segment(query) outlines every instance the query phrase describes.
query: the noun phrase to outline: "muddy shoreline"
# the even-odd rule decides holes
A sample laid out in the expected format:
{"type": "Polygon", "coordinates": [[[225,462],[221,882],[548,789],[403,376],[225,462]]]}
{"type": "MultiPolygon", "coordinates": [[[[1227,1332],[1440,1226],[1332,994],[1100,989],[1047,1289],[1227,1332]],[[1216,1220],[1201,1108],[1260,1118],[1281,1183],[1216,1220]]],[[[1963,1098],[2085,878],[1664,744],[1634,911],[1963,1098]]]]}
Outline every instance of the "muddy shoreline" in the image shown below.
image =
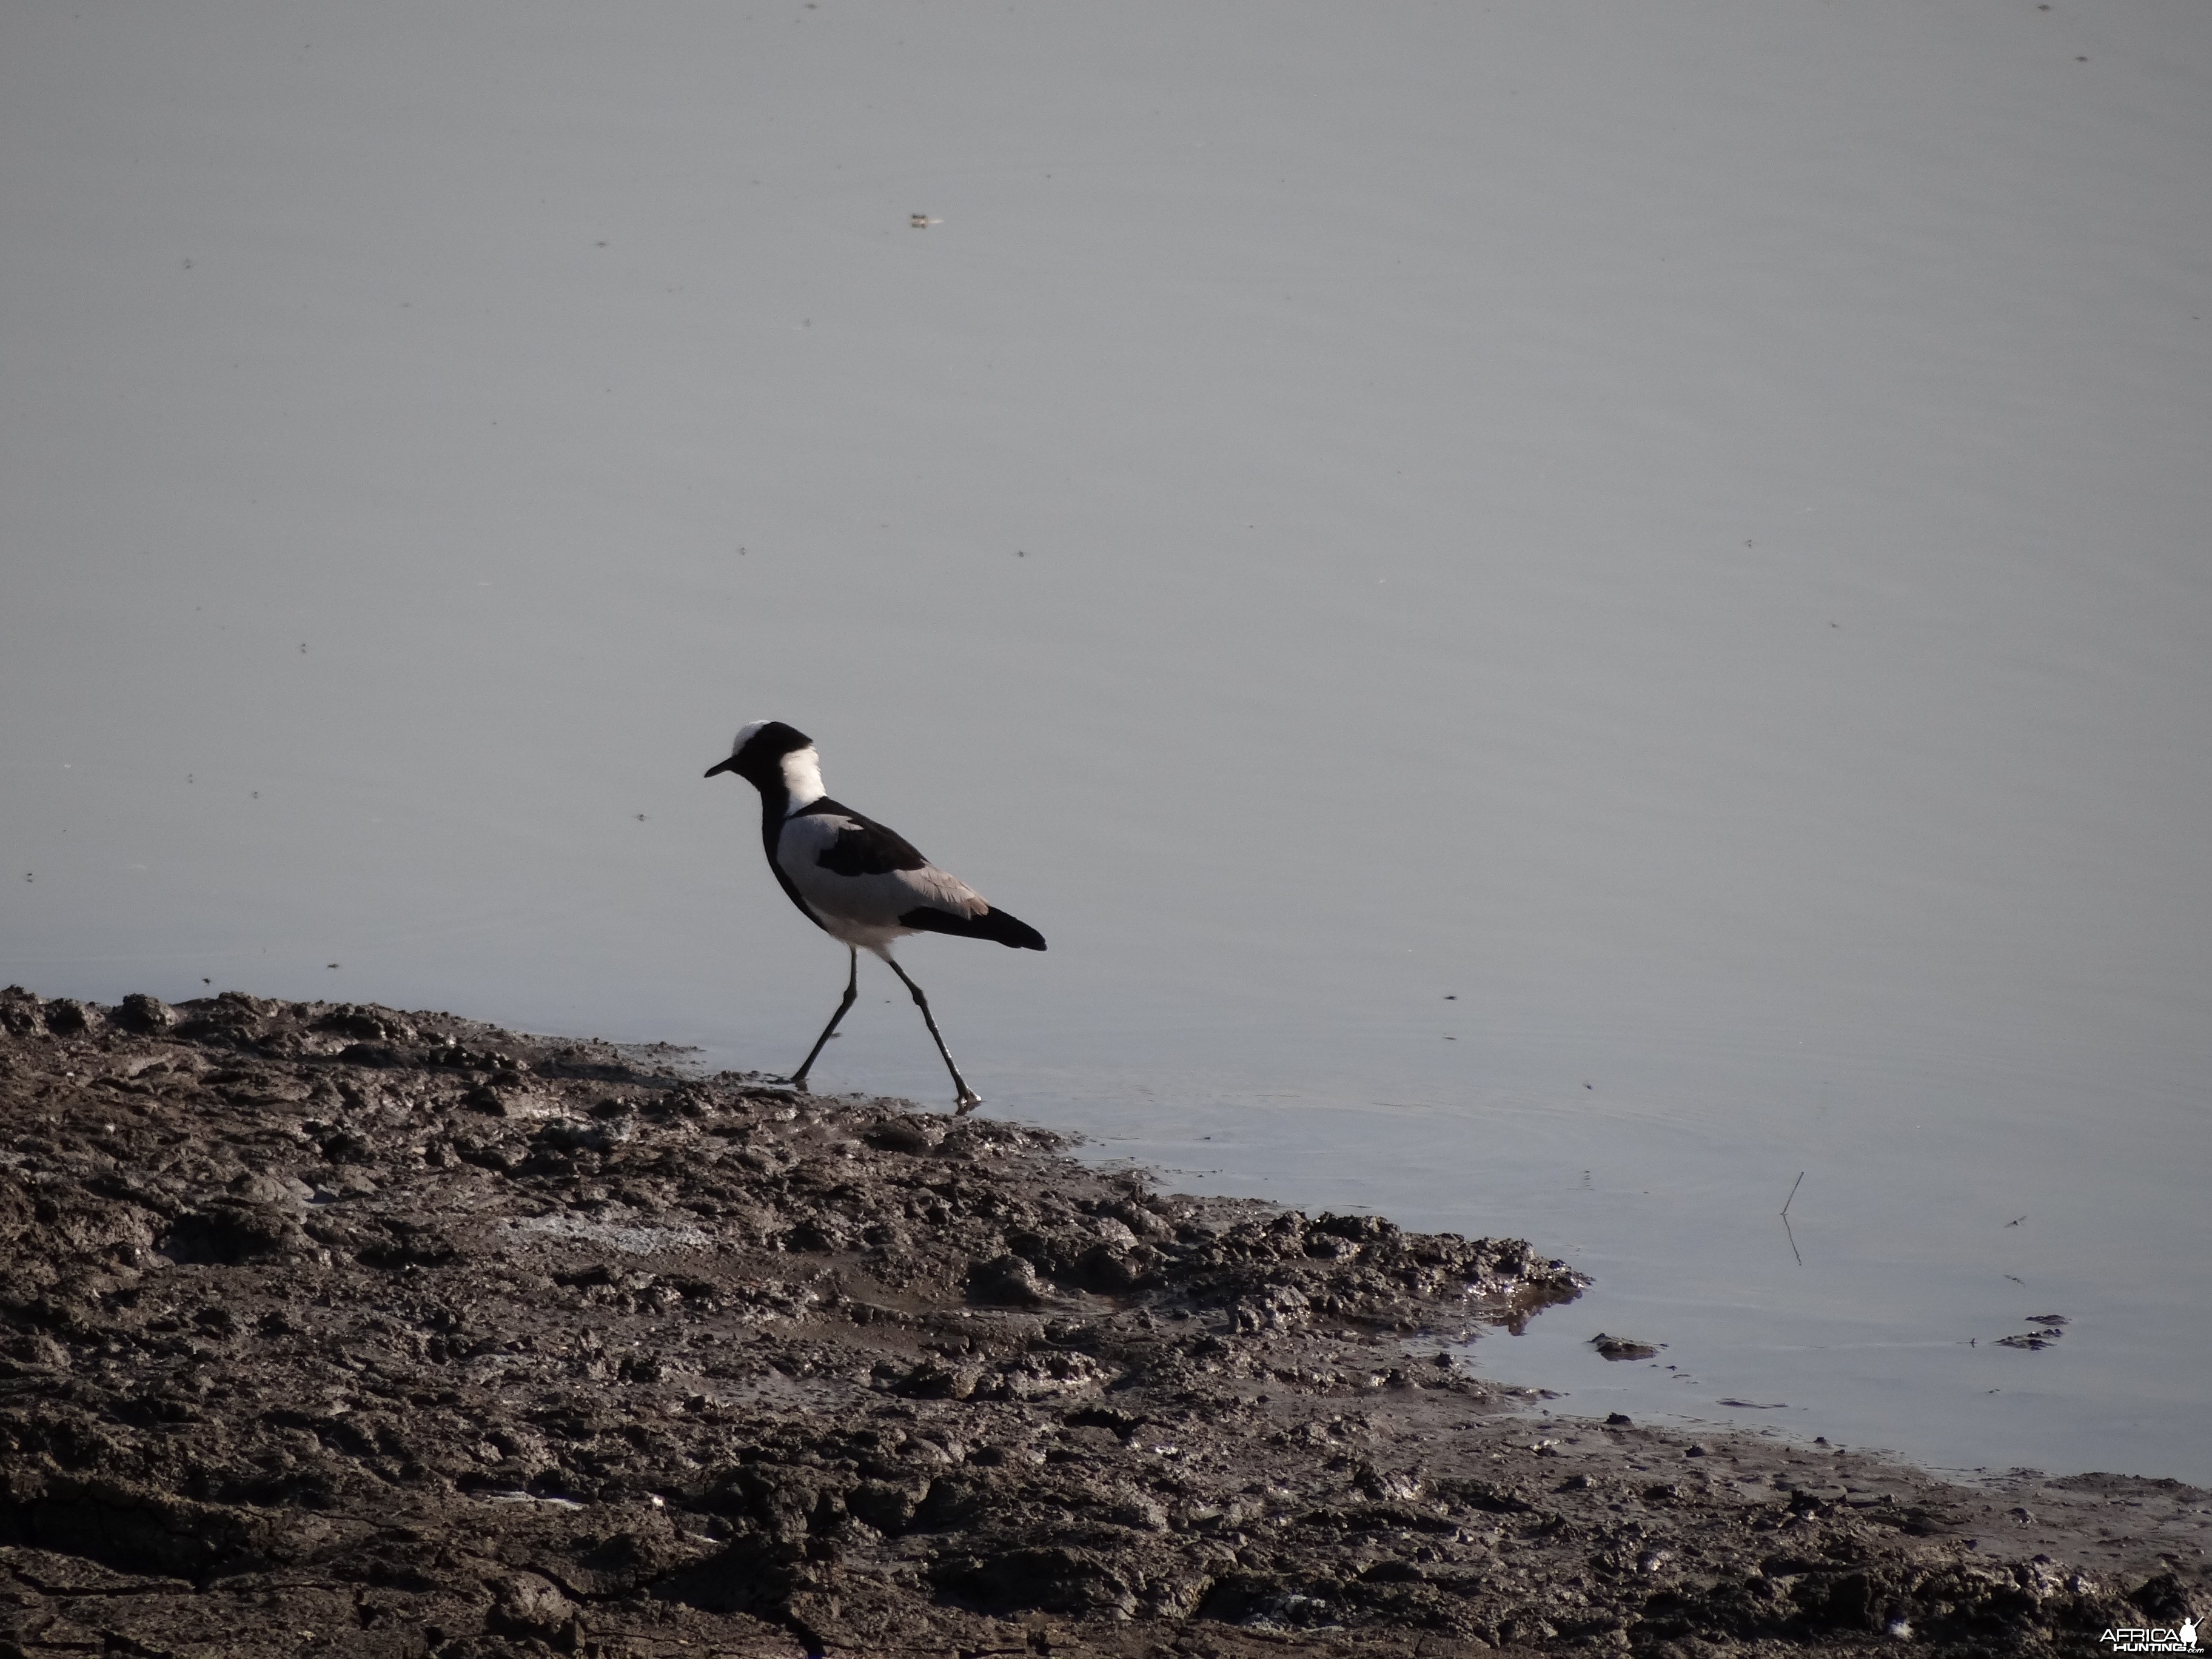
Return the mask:
{"type": "Polygon", "coordinates": [[[2212,1613],[2212,1495],[2169,1480],[2021,1474],[1978,1486],[1777,1436],[1688,1435],[1552,1414],[1545,1399],[1470,1375],[1455,1339],[1574,1297],[1579,1276],[1517,1241],[1408,1234],[1382,1221],[1177,1195],[1070,1160],[1050,1134],[983,1116],[955,1121],[894,1101],[795,1097],[753,1077],[687,1078],[655,1051],[525,1036],[447,1015],[246,997],[101,1006],[0,993],[0,1655],[692,1656],[1617,1653],[2075,1655],[2103,1651],[2101,1632],[2212,1613]]]}

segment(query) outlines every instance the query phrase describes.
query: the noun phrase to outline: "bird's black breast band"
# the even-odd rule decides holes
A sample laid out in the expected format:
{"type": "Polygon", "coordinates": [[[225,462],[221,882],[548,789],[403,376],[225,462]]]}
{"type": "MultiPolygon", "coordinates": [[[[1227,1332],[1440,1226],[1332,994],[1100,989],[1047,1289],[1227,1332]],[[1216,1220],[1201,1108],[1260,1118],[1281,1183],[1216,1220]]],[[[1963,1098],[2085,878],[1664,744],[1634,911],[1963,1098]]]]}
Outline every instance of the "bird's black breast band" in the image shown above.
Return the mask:
{"type": "Polygon", "coordinates": [[[821,920],[805,902],[797,887],[779,861],[778,852],[781,833],[787,817],[787,795],[780,790],[773,793],[763,789],[763,837],[769,868],[787,896],[809,921],[822,927],[821,920]]]}

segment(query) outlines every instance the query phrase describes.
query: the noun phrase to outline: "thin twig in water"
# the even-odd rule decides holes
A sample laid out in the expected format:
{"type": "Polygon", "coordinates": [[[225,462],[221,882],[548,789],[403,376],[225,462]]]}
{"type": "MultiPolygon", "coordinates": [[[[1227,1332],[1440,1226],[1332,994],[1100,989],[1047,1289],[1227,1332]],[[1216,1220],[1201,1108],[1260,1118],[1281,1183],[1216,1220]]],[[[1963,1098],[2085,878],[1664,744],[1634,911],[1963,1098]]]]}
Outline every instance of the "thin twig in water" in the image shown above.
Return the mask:
{"type": "Polygon", "coordinates": [[[1803,1264],[1802,1255],[1795,1243],[1794,1231],[1788,1220],[1788,1211],[1801,1184],[1805,1172],[1800,1171],[1779,1214],[1784,1224],[1785,1232],[1798,1265],[1802,1267],[1803,1264]]]}

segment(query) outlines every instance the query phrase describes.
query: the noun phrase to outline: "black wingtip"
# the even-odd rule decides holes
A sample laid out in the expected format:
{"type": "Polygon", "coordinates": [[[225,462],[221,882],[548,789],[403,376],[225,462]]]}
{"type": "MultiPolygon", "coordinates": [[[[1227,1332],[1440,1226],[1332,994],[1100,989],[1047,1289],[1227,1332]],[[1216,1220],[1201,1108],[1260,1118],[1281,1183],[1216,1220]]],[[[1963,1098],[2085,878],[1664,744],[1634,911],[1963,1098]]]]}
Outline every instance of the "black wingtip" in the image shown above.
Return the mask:
{"type": "Polygon", "coordinates": [[[902,914],[899,918],[901,925],[911,929],[994,940],[1008,947],[1045,951],[1047,942],[1036,930],[1002,910],[988,909],[980,915],[956,915],[923,906],[902,914]]]}

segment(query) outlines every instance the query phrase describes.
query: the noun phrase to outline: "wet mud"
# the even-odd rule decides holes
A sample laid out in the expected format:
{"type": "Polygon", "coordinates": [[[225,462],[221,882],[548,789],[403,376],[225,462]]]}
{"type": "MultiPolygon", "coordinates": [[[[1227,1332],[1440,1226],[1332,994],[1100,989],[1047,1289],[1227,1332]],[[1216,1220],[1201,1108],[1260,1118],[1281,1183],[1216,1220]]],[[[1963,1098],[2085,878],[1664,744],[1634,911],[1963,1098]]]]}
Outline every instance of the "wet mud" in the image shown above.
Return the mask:
{"type": "Polygon", "coordinates": [[[1213,1656],[1512,1653],[2082,1655],[2110,1628],[2167,1626],[2212,1608],[2203,1555],[2212,1496],[2168,1480],[2016,1474],[1976,1487],[1782,1437],[1704,1437],[1567,1417],[1469,1370],[1469,1334],[1571,1300],[1585,1281],[1520,1241],[1413,1235],[1380,1220],[1161,1193],[1140,1175],[1085,1167],[1042,1131],[888,1101],[798,1097],[755,1078],[685,1076],[669,1052],[527,1037],[442,1014],[223,997],[99,1007],[9,990],[0,1006],[0,1656],[982,1655],[1213,1656]]]}

